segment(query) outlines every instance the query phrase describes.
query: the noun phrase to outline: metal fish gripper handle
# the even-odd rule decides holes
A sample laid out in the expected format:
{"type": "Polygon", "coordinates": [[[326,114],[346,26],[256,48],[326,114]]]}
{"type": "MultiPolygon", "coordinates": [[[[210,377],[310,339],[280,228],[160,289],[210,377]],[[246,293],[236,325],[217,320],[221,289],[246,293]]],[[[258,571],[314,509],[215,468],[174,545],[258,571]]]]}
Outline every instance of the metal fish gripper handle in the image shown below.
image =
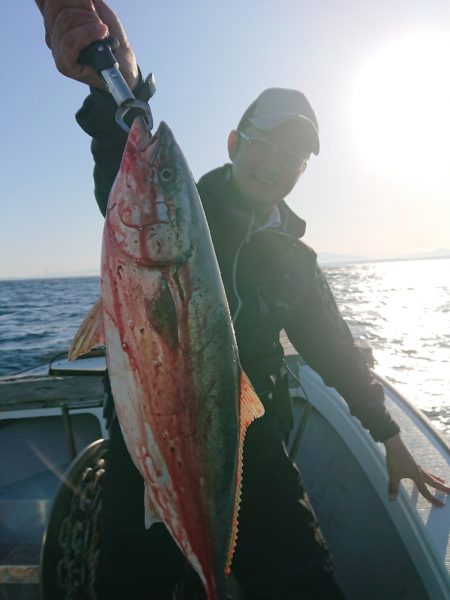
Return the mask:
{"type": "MultiPolygon", "coordinates": [[[[114,52],[119,47],[119,43],[114,37],[110,37],[103,40],[94,42],[80,52],[78,59],[78,63],[92,66],[102,78],[106,85],[108,90],[113,97],[118,107],[115,115],[116,121],[121,128],[128,132],[130,128],[125,119],[127,116],[140,115],[146,120],[149,131],[153,129],[153,119],[150,107],[147,103],[136,98],[122,75],[115,57],[114,52]]],[[[154,78],[152,74],[147,78],[147,82],[150,86],[152,96],[156,88],[154,78]]]]}

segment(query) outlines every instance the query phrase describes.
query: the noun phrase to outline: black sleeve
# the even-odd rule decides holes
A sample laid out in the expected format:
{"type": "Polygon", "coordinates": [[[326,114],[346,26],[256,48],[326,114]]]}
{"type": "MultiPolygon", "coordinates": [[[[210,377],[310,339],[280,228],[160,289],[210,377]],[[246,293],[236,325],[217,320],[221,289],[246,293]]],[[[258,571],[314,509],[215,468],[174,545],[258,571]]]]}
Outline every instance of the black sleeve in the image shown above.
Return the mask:
{"type": "Polygon", "coordinates": [[[355,344],[352,334],[340,313],[328,284],[319,266],[315,263],[310,269],[306,296],[290,311],[285,329],[289,339],[308,364],[320,374],[326,384],[334,388],[341,394],[348,404],[351,414],[358,418],[376,441],[383,441],[396,434],[401,430],[385,408],[383,387],[374,379],[361,351],[355,344]]]}
{"type": "MultiPolygon", "coordinates": [[[[91,150],[95,161],[94,172],[95,196],[101,212],[105,216],[109,193],[119,168],[124,148],[127,138],[127,133],[115,122],[115,114],[117,106],[112,96],[107,92],[92,87],[90,93],[76,115],[76,119],[81,128],[92,137],[91,150]]],[[[151,95],[151,88],[147,80],[143,80],[140,75],[140,81],[133,92],[137,99],[148,101],[151,95]]]]}

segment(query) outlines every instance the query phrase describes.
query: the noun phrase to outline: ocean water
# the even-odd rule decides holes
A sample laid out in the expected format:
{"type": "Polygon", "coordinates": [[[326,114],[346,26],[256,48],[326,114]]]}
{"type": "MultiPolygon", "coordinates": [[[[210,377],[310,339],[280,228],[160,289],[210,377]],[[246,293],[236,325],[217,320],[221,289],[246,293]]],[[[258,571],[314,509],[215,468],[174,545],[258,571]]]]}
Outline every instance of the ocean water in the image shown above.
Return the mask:
{"type": "Polygon", "coordinates": [[[329,267],[324,270],[342,314],[349,325],[355,338],[370,341],[375,359],[375,369],[389,380],[417,407],[424,411],[436,427],[450,438],[450,259],[423,260],[382,262],[329,267]]]}
{"type": "MultiPolygon", "coordinates": [[[[450,259],[385,262],[323,267],[342,313],[356,339],[369,341],[373,349],[377,370],[390,381],[419,408],[425,412],[439,430],[450,438],[450,259]]],[[[14,281],[0,281],[0,376],[16,372],[47,361],[55,355],[66,350],[81,321],[99,295],[99,279],[95,277],[81,278],[41,279],[14,281]]]]}
{"type": "Polygon", "coordinates": [[[0,281],[0,376],[16,372],[44,363],[57,354],[67,349],[83,318],[100,295],[100,284],[98,276],[84,278],[53,278],[0,281]]]}

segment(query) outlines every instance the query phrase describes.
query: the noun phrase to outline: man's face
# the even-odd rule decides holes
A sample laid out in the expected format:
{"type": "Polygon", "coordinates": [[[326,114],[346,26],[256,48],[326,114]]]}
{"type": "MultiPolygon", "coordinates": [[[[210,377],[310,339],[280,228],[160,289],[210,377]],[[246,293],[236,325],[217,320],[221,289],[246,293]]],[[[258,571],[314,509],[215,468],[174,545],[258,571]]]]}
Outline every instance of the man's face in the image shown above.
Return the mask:
{"type": "Polygon", "coordinates": [[[246,125],[243,131],[243,137],[238,133],[238,145],[234,152],[230,147],[230,156],[233,162],[232,167],[232,175],[233,181],[241,193],[249,202],[262,209],[269,209],[288,195],[295,185],[300,175],[306,167],[306,163],[310,153],[310,145],[307,135],[298,122],[291,121],[282,124],[267,132],[260,131],[250,124],[246,125]]]}

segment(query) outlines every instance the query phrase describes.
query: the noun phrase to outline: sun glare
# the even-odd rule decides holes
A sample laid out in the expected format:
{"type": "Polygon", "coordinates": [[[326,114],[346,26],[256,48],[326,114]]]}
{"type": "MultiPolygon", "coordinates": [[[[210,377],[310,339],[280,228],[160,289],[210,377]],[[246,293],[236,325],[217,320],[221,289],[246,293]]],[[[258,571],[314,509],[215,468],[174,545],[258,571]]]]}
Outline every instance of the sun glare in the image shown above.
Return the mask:
{"type": "Polygon", "coordinates": [[[448,178],[450,170],[450,30],[415,34],[384,46],[365,63],[357,78],[353,92],[351,120],[357,151],[366,162],[381,175],[413,182],[448,178]]]}

